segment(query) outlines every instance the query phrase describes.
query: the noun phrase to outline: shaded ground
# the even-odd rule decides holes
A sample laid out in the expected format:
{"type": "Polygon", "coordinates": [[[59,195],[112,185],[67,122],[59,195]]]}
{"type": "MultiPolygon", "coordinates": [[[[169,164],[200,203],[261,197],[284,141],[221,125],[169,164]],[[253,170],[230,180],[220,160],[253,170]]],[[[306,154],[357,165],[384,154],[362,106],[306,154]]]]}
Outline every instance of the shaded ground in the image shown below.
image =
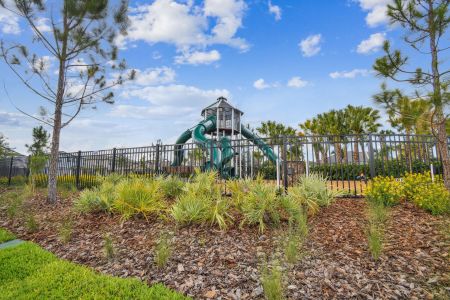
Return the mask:
{"type": "MultiPolygon", "coordinates": [[[[192,226],[177,230],[169,221],[153,220],[148,223],[144,220],[130,220],[121,225],[119,217],[102,214],[73,217],[73,233],[71,241],[65,244],[60,241],[58,230],[60,224],[70,216],[70,199],[65,200],[54,207],[47,205],[41,196],[28,202],[27,208],[34,213],[40,230],[35,233],[27,233],[22,221],[7,219],[5,208],[0,206],[0,226],[8,228],[21,238],[34,241],[63,258],[90,266],[102,272],[124,277],[135,276],[150,283],[161,282],[170,287],[196,298],[249,299],[262,299],[262,289],[260,285],[258,267],[262,257],[273,255],[286,228],[269,229],[262,235],[258,233],[257,228],[248,229],[231,228],[225,232],[210,228],[192,226]],[[162,230],[173,232],[173,254],[167,266],[159,270],[154,263],[153,250],[157,238],[162,230]],[[106,260],[103,251],[103,236],[111,233],[117,253],[113,260],[106,260]]],[[[386,235],[387,244],[381,258],[375,263],[368,251],[364,230],[366,222],[364,201],[356,199],[340,199],[310,220],[310,232],[303,259],[298,264],[285,268],[286,294],[290,299],[347,298],[392,298],[431,299],[434,295],[443,299],[450,297],[450,246],[445,234],[450,225],[448,218],[431,216],[409,204],[403,204],[392,209],[386,235]]]]}

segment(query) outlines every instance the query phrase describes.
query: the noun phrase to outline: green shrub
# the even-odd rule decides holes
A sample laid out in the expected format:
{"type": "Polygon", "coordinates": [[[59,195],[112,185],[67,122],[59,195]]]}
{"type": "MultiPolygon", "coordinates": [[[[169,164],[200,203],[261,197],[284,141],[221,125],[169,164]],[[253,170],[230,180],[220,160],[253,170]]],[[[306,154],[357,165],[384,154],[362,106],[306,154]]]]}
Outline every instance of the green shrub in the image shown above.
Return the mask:
{"type": "Polygon", "coordinates": [[[280,204],[276,191],[276,187],[264,183],[260,177],[252,185],[250,190],[245,194],[241,208],[241,211],[243,215],[243,219],[241,223],[241,227],[245,224],[254,225],[258,224],[260,232],[264,232],[267,222],[271,222],[275,224],[278,224],[280,220],[279,210],[280,204]]]}
{"type": "Polygon", "coordinates": [[[166,198],[170,199],[174,199],[178,197],[183,191],[184,185],[185,183],[179,178],[175,176],[170,175],[170,176],[158,178],[159,179],[161,183],[161,187],[166,198]]]}
{"type": "Polygon", "coordinates": [[[0,227],[0,243],[3,243],[8,241],[13,240],[16,238],[14,234],[11,233],[5,229],[4,229],[0,227]]]}
{"type": "Polygon", "coordinates": [[[276,164],[271,161],[266,161],[262,163],[258,171],[258,173],[263,179],[270,180],[275,180],[277,177],[276,164]]]}
{"type": "Polygon", "coordinates": [[[369,201],[372,202],[388,206],[392,206],[398,204],[402,200],[403,196],[403,187],[401,182],[392,177],[375,177],[369,184],[366,191],[366,196],[369,201]]]}
{"type": "Polygon", "coordinates": [[[161,187],[160,182],[156,180],[152,180],[137,178],[135,178],[122,181],[117,185],[117,198],[113,204],[113,210],[121,214],[124,221],[134,215],[143,215],[147,220],[149,216],[160,216],[166,207],[166,205],[161,187]]]}
{"type": "Polygon", "coordinates": [[[309,214],[314,214],[318,211],[321,206],[328,206],[333,201],[335,197],[339,195],[339,192],[335,191],[329,189],[327,185],[327,179],[321,175],[316,173],[312,173],[308,175],[303,175],[299,178],[298,182],[294,187],[290,188],[288,192],[288,196],[294,199],[301,206],[305,206],[309,214]]]}
{"type": "MultiPolygon", "coordinates": [[[[368,161],[362,161],[361,164],[351,163],[347,164],[344,160],[343,164],[312,164],[309,171],[321,174],[331,180],[357,180],[360,175],[363,174],[368,178],[370,177],[370,167],[368,161]]],[[[436,169],[442,169],[442,164],[438,161],[430,161],[426,162],[420,159],[414,160],[411,163],[411,171],[408,163],[405,161],[393,159],[387,160],[382,160],[378,158],[374,162],[374,166],[375,176],[384,176],[389,174],[396,177],[400,177],[407,172],[418,173],[423,173],[430,170],[430,163],[432,163],[436,169]]]]}

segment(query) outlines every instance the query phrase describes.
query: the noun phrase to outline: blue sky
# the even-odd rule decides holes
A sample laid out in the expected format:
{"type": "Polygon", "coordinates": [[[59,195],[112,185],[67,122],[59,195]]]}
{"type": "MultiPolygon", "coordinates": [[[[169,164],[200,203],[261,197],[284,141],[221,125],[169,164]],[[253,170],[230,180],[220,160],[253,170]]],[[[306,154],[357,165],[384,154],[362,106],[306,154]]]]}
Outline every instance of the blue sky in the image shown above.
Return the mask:
{"type": "MultiPolygon", "coordinates": [[[[167,0],[145,1],[130,1],[131,25],[128,36],[116,41],[121,48],[120,55],[126,59],[129,67],[138,70],[138,81],[115,90],[117,96],[115,105],[98,105],[97,110],[85,109],[77,119],[62,132],[61,149],[67,151],[104,149],[112,147],[149,145],[160,139],[167,143],[174,142],[176,137],[199,120],[201,108],[215,101],[218,96],[225,96],[245,113],[244,121],[255,127],[264,120],[274,120],[296,127],[301,122],[329,109],[344,107],[349,104],[373,106],[371,96],[378,91],[381,80],[374,77],[371,69],[375,59],[383,54],[379,49],[385,39],[391,40],[394,46],[402,48],[399,29],[388,26],[385,14],[385,6],[391,0],[329,0],[325,1],[297,0],[225,0],[183,1],[167,0]]],[[[25,89],[4,64],[0,64],[0,131],[8,137],[10,145],[23,152],[25,144],[31,141],[31,128],[38,123],[18,112],[11,103],[34,115],[43,102],[25,89]]],[[[8,42],[18,41],[28,43],[30,35],[23,23],[0,9],[0,31],[2,39],[8,42]]],[[[412,56],[413,61],[426,63],[425,58],[412,56]]],[[[42,57],[47,54],[40,50],[42,57]]]]}

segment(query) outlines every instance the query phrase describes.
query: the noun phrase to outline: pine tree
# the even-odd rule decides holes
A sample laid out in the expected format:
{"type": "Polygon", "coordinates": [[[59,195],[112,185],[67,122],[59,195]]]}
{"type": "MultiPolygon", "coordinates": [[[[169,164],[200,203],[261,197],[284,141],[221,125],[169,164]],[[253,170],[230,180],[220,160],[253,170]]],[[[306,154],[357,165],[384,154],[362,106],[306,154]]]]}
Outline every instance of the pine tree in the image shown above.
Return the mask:
{"type": "Polygon", "coordinates": [[[42,99],[46,104],[50,104],[53,111],[41,118],[17,108],[22,112],[52,127],[52,140],[50,154],[48,198],[51,203],[56,202],[57,170],[61,131],[87,106],[100,102],[113,103],[114,95],[110,88],[122,84],[125,80],[134,78],[135,72],[126,70],[125,61],[118,61],[118,49],[114,42],[118,33],[126,34],[128,22],[127,14],[128,4],[126,0],[113,1],[118,5],[113,5],[107,0],[67,0],[55,1],[33,0],[0,0],[0,5],[23,19],[33,34],[32,39],[27,44],[0,42],[0,57],[25,86],[42,99]],[[56,72],[49,67],[49,61],[57,64],[56,72]],[[49,20],[48,26],[39,26],[42,20],[49,20]],[[29,79],[31,74],[33,79],[29,79]]]}
{"type": "Polygon", "coordinates": [[[447,76],[450,72],[449,70],[441,70],[444,53],[450,49],[447,30],[450,22],[450,15],[448,9],[450,4],[450,0],[396,0],[388,6],[388,15],[393,25],[400,25],[404,31],[404,42],[423,57],[422,61],[428,58],[426,71],[421,64],[415,68],[408,67],[409,59],[399,50],[391,50],[390,42],[386,41],[383,48],[385,53],[383,57],[377,59],[374,65],[374,70],[382,77],[396,81],[410,83],[416,90],[416,98],[423,98],[429,101],[433,107],[433,115],[431,119],[431,127],[437,139],[438,150],[442,161],[444,182],[447,188],[450,189],[450,162],[446,129],[446,119],[445,110],[449,103],[450,98],[448,88],[450,83],[447,76]]]}

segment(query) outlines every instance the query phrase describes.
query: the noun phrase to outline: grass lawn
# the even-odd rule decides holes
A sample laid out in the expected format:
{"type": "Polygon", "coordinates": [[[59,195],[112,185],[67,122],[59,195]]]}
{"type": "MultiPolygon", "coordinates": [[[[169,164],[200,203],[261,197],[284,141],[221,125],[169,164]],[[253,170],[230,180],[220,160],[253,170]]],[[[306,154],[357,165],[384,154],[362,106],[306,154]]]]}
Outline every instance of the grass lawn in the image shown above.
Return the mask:
{"type": "MultiPolygon", "coordinates": [[[[150,287],[136,279],[124,279],[100,274],[86,267],[80,266],[60,259],[33,243],[27,242],[19,245],[0,250],[0,299],[7,299],[189,299],[159,284],[150,287]]],[[[8,232],[0,228],[0,234],[2,238],[7,236],[8,232]]]]}
{"type": "Polygon", "coordinates": [[[16,239],[15,238],[15,236],[13,234],[6,230],[2,228],[0,228],[0,243],[2,243],[12,240],[16,239]]]}

